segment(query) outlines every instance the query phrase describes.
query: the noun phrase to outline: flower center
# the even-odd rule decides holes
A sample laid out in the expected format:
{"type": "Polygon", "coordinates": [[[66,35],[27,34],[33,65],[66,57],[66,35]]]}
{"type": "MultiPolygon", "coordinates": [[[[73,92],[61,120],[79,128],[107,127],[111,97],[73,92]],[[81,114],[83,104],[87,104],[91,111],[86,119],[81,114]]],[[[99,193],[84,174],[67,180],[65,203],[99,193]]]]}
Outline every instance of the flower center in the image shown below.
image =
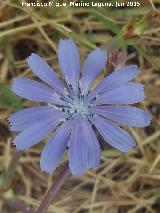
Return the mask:
{"type": "Polygon", "coordinates": [[[93,105],[92,102],[88,102],[86,98],[82,93],[81,89],[80,88],[78,94],[75,93],[71,85],[71,84],[68,85],[69,93],[65,88],[66,96],[61,96],[60,98],[64,104],[63,106],[57,106],[50,104],[50,106],[62,111],[63,113],[64,111],[65,118],[60,120],[68,120],[73,118],[77,116],[81,116],[82,118],[86,118],[90,116],[97,116],[89,109],[91,109],[93,105]]]}
{"type": "Polygon", "coordinates": [[[69,106],[69,113],[73,114],[73,116],[76,115],[80,115],[82,117],[86,117],[89,113],[89,109],[83,98],[79,97],[81,98],[76,97],[71,104],[67,105],[69,106]]]}

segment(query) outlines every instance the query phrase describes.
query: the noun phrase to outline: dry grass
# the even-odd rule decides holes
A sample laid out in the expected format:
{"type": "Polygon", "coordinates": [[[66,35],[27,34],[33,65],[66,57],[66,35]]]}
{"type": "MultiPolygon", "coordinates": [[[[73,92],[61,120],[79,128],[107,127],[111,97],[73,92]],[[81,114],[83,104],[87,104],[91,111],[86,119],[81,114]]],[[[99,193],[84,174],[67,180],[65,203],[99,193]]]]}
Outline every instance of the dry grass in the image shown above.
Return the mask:
{"type": "MultiPolygon", "coordinates": [[[[36,52],[49,61],[58,73],[60,73],[57,62],[57,46],[60,38],[70,37],[74,38],[80,49],[82,61],[89,51],[97,45],[110,50],[114,48],[120,47],[127,50],[128,55],[127,60],[127,64],[137,64],[141,69],[141,73],[136,80],[145,84],[146,94],[147,98],[140,106],[148,111],[154,116],[151,125],[145,129],[132,128],[128,129],[133,135],[138,143],[137,147],[127,154],[124,154],[112,149],[103,149],[101,166],[97,171],[89,170],[84,176],[78,177],[70,177],[57,197],[56,202],[50,206],[48,213],[149,213],[160,212],[160,65],[159,61],[160,51],[160,20],[159,16],[158,1],[142,1],[142,7],[117,9],[101,8],[45,8],[21,7],[20,1],[12,0],[7,0],[0,3],[0,170],[1,174],[0,185],[3,179],[3,173],[8,167],[10,161],[15,152],[15,148],[11,144],[14,135],[9,132],[6,119],[11,112],[18,110],[22,107],[31,106],[31,102],[19,100],[9,91],[7,85],[10,85],[15,76],[26,76],[32,78],[34,77],[28,68],[24,59],[32,52],[36,52]],[[153,8],[155,12],[149,13],[153,8]]],[[[5,199],[14,198],[23,201],[29,206],[36,210],[45,192],[57,175],[63,164],[60,167],[53,175],[49,176],[40,172],[39,163],[39,158],[44,142],[39,145],[25,151],[22,155],[16,170],[16,174],[10,184],[5,185],[1,191],[0,208],[0,213],[18,212],[12,207],[6,204],[5,199]]]]}

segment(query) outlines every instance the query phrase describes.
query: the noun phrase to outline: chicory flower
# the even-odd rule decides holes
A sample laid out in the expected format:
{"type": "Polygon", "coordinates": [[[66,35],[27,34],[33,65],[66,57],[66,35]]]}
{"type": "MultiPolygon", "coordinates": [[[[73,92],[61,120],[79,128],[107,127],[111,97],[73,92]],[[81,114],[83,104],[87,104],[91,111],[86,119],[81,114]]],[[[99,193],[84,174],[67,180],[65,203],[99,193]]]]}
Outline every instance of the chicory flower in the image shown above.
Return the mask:
{"type": "Polygon", "coordinates": [[[139,72],[137,66],[133,65],[124,67],[114,72],[105,78],[98,84],[94,90],[89,89],[106,64],[107,58],[107,53],[97,48],[90,53],[84,63],[81,73],[78,49],[72,39],[67,40],[61,40],[59,45],[58,52],[59,65],[61,69],[64,79],[63,83],[53,69],[48,65],[46,61],[33,52],[27,59],[28,64],[33,73],[44,83],[22,77],[15,78],[12,89],[18,96],[36,102],[45,103],[40,105],[25,109],[10,116],[9,119],[12,131],[20,131],[19,135],[15,137],[13,144],[16,145],[17,150],[23,150],[36,144],[46,137],[50,132],[55,131],[43,149],[40,160],[41,170],[51,173],[55,170],[68,146],[68,157],[70,170],[73,175],[83,174],[88,168],[96,168],[100,165],[101,151],[100,146],[93,128],[94,125],[106,142],[115,148],[123,152],[127,152],[136,145],[135,141],[131,135],[123,129],[119,127],[119,124],[138,127],[144,127],[149,124],[151,117],[149,113],[138,108],[127,105],[138,103],[144,99],[144,89],[143,84],[130,82],[139,72]]]}

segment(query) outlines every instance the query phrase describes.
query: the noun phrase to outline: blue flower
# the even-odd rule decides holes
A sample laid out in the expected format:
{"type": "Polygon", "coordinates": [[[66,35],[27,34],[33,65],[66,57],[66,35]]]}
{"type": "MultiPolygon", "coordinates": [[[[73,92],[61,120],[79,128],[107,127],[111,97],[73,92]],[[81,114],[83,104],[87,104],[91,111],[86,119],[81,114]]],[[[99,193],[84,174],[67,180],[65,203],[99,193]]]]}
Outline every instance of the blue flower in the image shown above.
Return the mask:
{"type": "Polygon", "coordinates": [[[145,98],[143,84],[130,82],[139,72],[137,66],[133,65],[124,67],[114,72],[100,82],[94,90],[89,89],[106,64],[107,57],[107,53],[97,48],[90,53],[85,61],[81,73],[80,70],[80,65],[78,49],[73,41],[70,39],[68,40],[61,40],[58,49],[58,54],[59,64],[64,78],[64,82],[62,82],[52,68],[41,57],[34,53],[27,59],[28,65],[36,76],[45,83],[41,83],[27,78],[19,77],[14,80],[12,89],[18,96],[32,101],[44,103],[44,106],[36,106],[25,109],[10,116],[9,121],[11,125],[11,130],[22,132],[14,139],[13,144],[16,145],[17,150],[22,150],[31,147],[39,142],[51,132],[55,131],[45,146],[41,154],[40,165],[42,171],[53,172],[59,163],[67,147],[68,147],[68,156],[70,169],[73,175],[83,174],[88,168],[97,168],[100,163],[101,151],[100,146],[95,133],[92,127],[95,126],[106,142],[115,148],[123,152],[127,152],[136,145],[134,139],[124,130],[119,127],[120,124],[125,125],[139,127],[143,127],[148,125],[151,119],[150,114],[138,108],[125,105],[137,103],[145,98]]]}

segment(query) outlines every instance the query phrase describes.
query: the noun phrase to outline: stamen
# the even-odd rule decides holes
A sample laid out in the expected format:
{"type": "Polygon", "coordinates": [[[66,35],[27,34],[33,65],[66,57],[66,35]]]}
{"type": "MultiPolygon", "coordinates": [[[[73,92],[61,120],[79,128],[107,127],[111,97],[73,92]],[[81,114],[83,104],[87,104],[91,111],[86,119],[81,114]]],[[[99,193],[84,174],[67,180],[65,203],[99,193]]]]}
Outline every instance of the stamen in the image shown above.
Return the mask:
{"type": "Polygon", "coordinates": [[[99,96],[100,96],[99,92],[97,92],[95,97],[90,101],[90,105],[91,104],[95,101],[96,101],[99,96]]]}
{"type": "Polygon", "coordinates": [[[69,102],[66,97],[61,96],[60,99],[61,100],[66,104],[70,103],[69,102]]]}
{"type": "MultiPolygon", "coordinates": [[[[71,85],[69,81],[66,77],[65,81],[68,87],[68,88],[70,95],[74,97],[75,95],[76,97],[76,94],[72,85],[72,83],[71,85]]],[[[67,91],[66,93],[68,95],[69,95],[67,91]]]]}
{"type": "Polygon", "coordinates": [[[76,94],[74,90],[72,85],[70,84],[68,84],[68,87],[71,95],[74,97],[76,96],[76,94]]]}
{"type": "MultiPolygon", "coordinates": [[[[88,116],[94,116],[94,114],[90,112],[90,108],[94,105],[90,102],[89,104],[87,101],[86,96],[84,92],[84,89],[78,88],[78,94],[76,94],[74,90],[72,85],[67,81],[66,80],[67,87],[68,85],[68,90],[66,90],[66,96],[61,96],[60,98],[65,104],[65,106],[61,106],[60,110],[65,113],[66,117],[65,119],[62,119],[62,121],[66,121],[76,116],[82,116],[80,117],[85,118],[88,116]]],[[[93,102],[95,101],[98,94],[97,94],[92,101],[93,102]]]]}
{"type": "Polygon", "coordinates": [[[62,107],[62,112],[65,112],[66,111],[64,107],[62,107]]]}

